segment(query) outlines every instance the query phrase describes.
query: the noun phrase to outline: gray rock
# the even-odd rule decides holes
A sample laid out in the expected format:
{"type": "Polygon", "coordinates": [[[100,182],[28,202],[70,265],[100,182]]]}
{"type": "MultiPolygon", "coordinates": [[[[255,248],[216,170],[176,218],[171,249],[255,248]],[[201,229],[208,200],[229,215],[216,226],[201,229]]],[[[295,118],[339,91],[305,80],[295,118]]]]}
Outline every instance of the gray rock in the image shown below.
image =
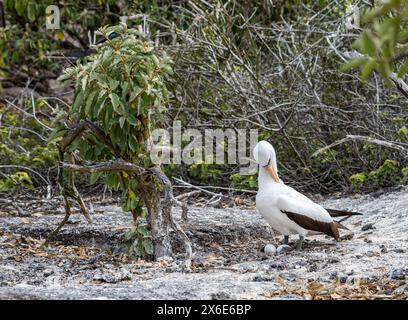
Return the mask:
{"type": "Polygon", "coordinates": [[[340,261],[341,260],[337,257],[331,257],[328,259],[328,263],[333,263],[331,264],[335,263],[339,263],[340,261]]]}
{"type": "Polygon", "coordinates": [[[211,294],[211,300],[226,300],[231,299],[231,298],[230,294],[229,294],[225,292],[217,292],[219,293],[215,293],[211,294]]]}
{"type": "Polygon", "coordinates": [[[408,277],[408,268],[404,269],[394,269],[391,273],[390,275],[391,279],[398,280],[404,280],[407,275],[408,277]]]}
{"type": "Polygon", "coordinates": [[[346,274],[349,275],[349,276],[354,274],[354,270],[352,269],[350,269],[346,271],[346,274]]]}
{"type": "Polygon", "coordinates": [[[366,231],[371,229],[375,229],[374,224],[375,223],[369,223],[367,224],[363,226],[362,226],[361,230],[364,231],[366,231]]]}
{"type": "Polygon", "coordinates": [[[276,251],[276,247],[272,244],[267,244],[264,248],[264,250],[265,254],[270,255],[275,255],[277,250],[276,251]]]}
{"type": "Polygon", "coordinates": [[[280,245],[279,247],[278,245],[277,252],[278,254],[292,251],[292,247],[291,247],[288,245],[280,245]]]}
{"type": "Polygon", "coordinates": [[[408,283],[405,284],[399,287],[392,292],[392,294],[396,295],[400,295],[406,293],[408,293],[408,283]]]}
{"type": "Polygon", "coordinates": [[[267,276],[257,275],[258,276],[254,276],[254,279],[253,277],[252,281],[257,282],[265,282],[274,281],[275,279],[275,278],[271,276],[267,276]]]}
{"type": "Polygon", "coordinates": [[[52,269],[45,269],[43,272],[44,277],[47,277],[53,274],[54,272],[54,270],[52,269]]]}

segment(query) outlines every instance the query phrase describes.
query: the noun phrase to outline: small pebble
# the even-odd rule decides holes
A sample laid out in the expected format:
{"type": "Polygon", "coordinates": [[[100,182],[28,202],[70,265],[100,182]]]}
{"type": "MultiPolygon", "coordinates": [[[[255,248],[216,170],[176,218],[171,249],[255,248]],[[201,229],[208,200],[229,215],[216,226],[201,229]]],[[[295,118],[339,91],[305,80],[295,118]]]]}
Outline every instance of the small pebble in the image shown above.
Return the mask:
{"type": "Polygon", "coordinates": [[[407,275],[408,277],[408,269],[396,269],[392,271],[390,277],[395,280],[404,280],[407,275]]]}
{"type": "Polygon", "coordinates": [[[264,276],[259,275],[255,276],[252,280],[252,281],[257,282],[265,282],[274,281],[275,278],[270,276],[264,276]]]}
{"type": "Polygon", "coordinates": [[[289,252],[292,250],[292,249],[293,248],[288,245],[280,245],[279,247],[278,245],[277,252],[278,254],[282,253],[289,252]]]}
{"type": "Polygon", "coordinates": [[[329,263],[336,263],[340,262],[340,259],[336,257],[330,257],[328,260],[329,263]]]}
{"type": "Polygon", "coordinates": [[[276,251],[276,247],[272,244],[267,244],[264,248],[264,250],[265,254],[270,255],[275,255],[277,250],[276,251]]]}
{"type": "Polygon", "coordinates": [[[375,223],[370,223],[368,224],[367,224],[363,226],[362,226],[361,230],[364,231],[370,230],[371,229],[375,229],[374,224],[375,223]]]}
{"type": "Polygon", "coordinates": [[[50,269],[45,269],[43,273],[44,277],[47,277],[53,274],[54,272],[54,270],[50,269]]]}
{"type": "Polygon", "coordinates": [[[405,293],[408,293],[408,284],[404,284],[393,291],[392,294],[397,295],[401,295],[405,293]]]}
{"type": "Polygon", "coordinates": [[[344,276],[340,277],[339,281],[340,279],[340,283],[345,284],[347,281],[348,276],[347,278],[347,276],[344,276]]]}

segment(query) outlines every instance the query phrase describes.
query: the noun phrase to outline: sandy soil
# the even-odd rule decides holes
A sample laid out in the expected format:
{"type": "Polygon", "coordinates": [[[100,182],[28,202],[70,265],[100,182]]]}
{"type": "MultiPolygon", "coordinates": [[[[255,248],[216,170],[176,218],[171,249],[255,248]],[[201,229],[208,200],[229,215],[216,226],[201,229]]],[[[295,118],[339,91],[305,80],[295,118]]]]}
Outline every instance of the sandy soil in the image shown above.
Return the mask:
{"type": "MultiPolygon", "coordinates": [[[[255,210],[200,208],[189,208],[189,223],[182,225],[193,243],[194,253],[191,271],[186,271],[182,268],[180,243],[174,238],[174,246],[178,259],[165,259],[155,262],[129,259],[124,234],[130,225],[131,217],[114,206],[95,206],[94,223],[88,226],[81,215],[74,215],[71,223],[62,230],[55,244],[49,247],[43,247],[44,239],[62,218],[62,214],[54,214],[37,212],[29,217],[20,217],[4,212],[0,213],[0,299],[340,299],[344,298],[363,299],[407,299],[408,293],[408,187],[402,187],[396,190],[370,195],[325,199],[320,202],[329,208],[353,210],[363,212],[364,216],[353,217],[346,222],[351,231],[342,232],[345,239],[337,243],[322,235],[308,237],[303,252],[294,251],[268,256],[263,251],[264,245],[271,243],[278,246],[283,238],[275,233],[255,210]]],[[[290,244],[295,247],[295,237],[290,244]]]]}

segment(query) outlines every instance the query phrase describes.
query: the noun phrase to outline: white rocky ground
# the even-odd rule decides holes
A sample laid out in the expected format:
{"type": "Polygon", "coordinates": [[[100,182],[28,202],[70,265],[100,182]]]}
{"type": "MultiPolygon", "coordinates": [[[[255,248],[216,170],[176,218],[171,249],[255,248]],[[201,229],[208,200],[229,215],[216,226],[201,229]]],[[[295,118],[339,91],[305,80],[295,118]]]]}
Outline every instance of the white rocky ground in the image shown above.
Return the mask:
{"type": "MultiPolygon", "coordinates": [[[[270,228],[256,211],[236,209],[190,208],[189,223],[183,226],[193,243],[195,253],[191,272],[185,272],[177,261],[164,260],[155,263],[127,259],[123,235],[132,219],[114,207],[96,208],[105,212],[94,215],[94,224],[88,226],[78,214],[74,216],[71,223],[62,230],[55,245],[48,248],[42,246],[44,238],[63,216],[46,214],[23,218],[4,215],[0,219],[0,299],[218,299],[262,299],[281,298],[288,299],[391,298],[406,298],[408,294],[408,218],[408,187],[402,187],[396,190],[380,194],[326,199],[320,202],[329,208],[344,209],[362,212],[364,216],[351,217],[345,224],[354,232],[354,237],[338,242],[323,236],[309,237],[302,252],[293,251],[269,256],[261,251],[267,243],[279,244],[281,237],[273,234],[270,228]]],[[[180,244],[175,240],[176,252],[180,244]]]]}

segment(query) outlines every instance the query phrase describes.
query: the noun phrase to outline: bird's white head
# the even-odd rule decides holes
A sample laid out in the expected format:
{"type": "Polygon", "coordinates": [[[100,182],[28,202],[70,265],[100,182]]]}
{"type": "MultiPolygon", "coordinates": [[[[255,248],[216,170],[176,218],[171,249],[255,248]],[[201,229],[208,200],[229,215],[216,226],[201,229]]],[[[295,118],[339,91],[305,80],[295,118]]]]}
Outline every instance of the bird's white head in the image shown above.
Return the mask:
{"type": "Polygon", "coordinates": [[[278,176],[277,164],[276,159],[276,155],[275,151],[273,147],[269,142],[263,140],[258,142],[253,151],[253,155],[255,160],[260,166],[262,168],[272,177],[275,182],[280,183],[280,180],[278,176]]]}

